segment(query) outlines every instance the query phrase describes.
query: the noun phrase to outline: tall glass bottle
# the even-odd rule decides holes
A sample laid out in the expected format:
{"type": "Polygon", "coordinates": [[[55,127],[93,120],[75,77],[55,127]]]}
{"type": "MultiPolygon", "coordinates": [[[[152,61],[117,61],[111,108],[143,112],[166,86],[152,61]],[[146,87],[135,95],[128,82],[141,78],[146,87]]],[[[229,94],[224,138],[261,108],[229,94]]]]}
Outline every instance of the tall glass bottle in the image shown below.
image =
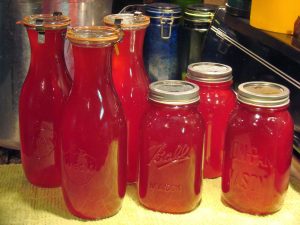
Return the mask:
{"type": "Polygon", "coordinates": [[[121,101],[127,124],[127,182],[135,182],[137,178],[138,156],[139,156],[140,140],[139,136],[141,120],[146,110],[149,85],[148,77],[144,68],[143,53],[143,45],[146,28],[150,22],[150,18],[139,13],[134,14],[117,14],[106,16],[103,21],[108,25],[112,26],[119,21],[121,21],[120,26],[124,32],[124,38],[120,44],[118,44],[118,52],[113,54],[112,74],[113,78],[114,86],[121,101]]]}
{"type": "Polygon", "coordinates": [[[113,46],[121,39],[122,33],[118,30],[108,27],[89,27],[74,27],[68,31],[67,36],[72,45],[74,56],[75,73],[73,86],[69,97],[64,109],[61,130],[62,162],[62,187],[65,201],[70,212],[79,217],[89,219],[103,218],[116,214],[121,207],[122,199],[125,193],[126,183],[126,125],[120,102],[114,89],[111,74],[111,62],[113,46]]]}
{"type": "Polygon", "coordinates": [[[33,15],[25,17],[22,22],[26,27],[30,42],[31,50],[31,60],[29,70],[21,91],[19,102],[19,116],[22,164],[27,179],[33,184],[42,187],[57,187],[61,185],[60,168],[60,151],[58,143],[59,134],[58,133],[62,109],[70,90],[71,82],[64,60],[64,41],[66,29],[70,22],[69,17],[64,16],[60,13],[33,15]]]}

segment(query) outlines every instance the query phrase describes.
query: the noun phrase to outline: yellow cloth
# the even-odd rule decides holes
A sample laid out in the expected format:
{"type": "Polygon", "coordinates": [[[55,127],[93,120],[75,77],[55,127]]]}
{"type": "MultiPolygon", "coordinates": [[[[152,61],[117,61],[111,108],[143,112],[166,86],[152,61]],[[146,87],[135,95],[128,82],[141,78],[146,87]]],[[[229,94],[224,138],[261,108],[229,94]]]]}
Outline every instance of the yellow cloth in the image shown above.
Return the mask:
{"type": "Polygon", "coordinates": [[[60,188],[52,189],[45,189],[37,188],[29,184],[23,174],[21,165],[0,165],[0,225],[76,225],[80,224],[85,225],[136,225],[236,225],[282,225],[295,225],[300,224],[300,186],[299,181],[292,177],[290,186],[282,210],[272,215],[266,216],[256,216],[240,213],[223,205],[220,200],[220,185],[221,179],[208,180],[204,180],[202,201],[198,208],[189,213],[177,215],[167,214],[156,212],[143,208],[138,201],[136,189],[134,185],[128,186],[126,196],[123,203],[123,207],[117,215],[107,219],[92,221],[83,221],[73,216],[68,212],[63,200],[60,188]]]}

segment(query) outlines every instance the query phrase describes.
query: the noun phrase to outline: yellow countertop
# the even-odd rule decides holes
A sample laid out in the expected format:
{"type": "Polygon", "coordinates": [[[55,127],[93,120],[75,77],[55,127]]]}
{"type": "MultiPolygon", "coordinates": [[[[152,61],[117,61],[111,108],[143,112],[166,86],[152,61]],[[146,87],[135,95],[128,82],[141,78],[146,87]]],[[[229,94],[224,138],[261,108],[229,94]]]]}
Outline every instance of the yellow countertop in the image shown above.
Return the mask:
{"type": "Polygon", "coordinates": [[[60,188],[52,189],[46,189],[36,188],[27,182],[22,171],[21,165],[0,165],[0,225],[79,225],[77,224],[92,225],[96,224],[103,225],[165,225],[261,225],[296,225],[300,224],[300,181],[292,176],[288,192],[282,210],[272,215],[264,216],[256,216],[240,213],[230,208],[223,205],[220,200],[221,184],[221,179],[205,180],[203,186],[202,202],[194,211],[185,214],[175,215],[156,212],[146,209],[139,204],[135,185],[129,185],[127,188],[127,193],[124,199],[123,206],[119,213],[113,217],[101,220],[91,221],[87,221],[81,220],[71,215],[67,210],[64,204],[60,188]]]}

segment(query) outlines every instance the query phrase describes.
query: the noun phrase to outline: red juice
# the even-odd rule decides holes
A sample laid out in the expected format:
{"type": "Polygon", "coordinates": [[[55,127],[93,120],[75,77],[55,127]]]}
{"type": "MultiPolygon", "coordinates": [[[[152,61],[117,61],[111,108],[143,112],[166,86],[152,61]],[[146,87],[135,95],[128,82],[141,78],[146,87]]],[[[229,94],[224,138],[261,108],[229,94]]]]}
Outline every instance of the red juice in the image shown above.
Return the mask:
{"type": "Polygon", "coordinates": [[[124,32],[124,38],[118,45],[118,50],[113,53],[112,73],[114,85],[119,98],[121,101],[124,112],[127,125],[127,182],[136,182],[137,178],[139,152],[140,144],[140,126],[142,118],[146,110],[149,85],[148,77],[144,68],[143,55],[143,46],[146,27],[149,25],[149,18],[143,15],[127,14],[115,14],[113,15],[109,15],[104,18],[104,22],[109,25],[114,25],[115,19],[123,19],[120,25],[124,32]]]}
{"type": "Polygon", "coordinates": [[[289,101],[288,98],[289,93],[287,89],[274,83],[262,82],[249,82],[239,86],[239,104],[231,116],[226,136],[224,160],[222,179],[222,199],[224,203],[239,211],[254,214],[264,214],[273,213],[279,210],[282,206],[289,182],[289,174],[292,154],[293,132],[293,122],[291,116],[287,110],[289,101]]]}
{"type": "MultiPolygon", "coordinates": [[[[150,93],[149,110],[146,114],[142,124],[142,140],[140,160],[140,170],[138,186],[140,202],[146,207],[157,211],[173,213],[184,213],[192,210],[199,204],[201,199],[202,177],[202,155],[204,127],[202,119],[197,110],[198,101],[199,99],[197,87],[190,83],[182,81],[160,81],[153,83],[150,87],[150,93]],[[155,88],[155,86],[161,84],[168,87],[171,93],[177,96],[163,96],[161,99],[157,93],[151,95],[151,87],[155,88]],[[183,97],[186,92],[177,88],[180,86],[190,86],[194,89],[188,88],[194,91],[195,96],[183,97]],[[177,98],[179,93],[175,90],[182,91],[182,99],[177,98]]],[[[157,87],[162,91],[164,87],[157,87]]]]}
{"type": "Polygon", "coordinates": [[[57,187],[61,185],[60,166],[59,128],[62,110],[70,90],[71,82],[64,60],[64,39],[66,31],[66,27],[69,23],[69,18],[62,16],[58,17],[50,15],[36,15],[29,17],[25,17],[23,21],[27,29],[31,48],[31,60],[29,70],[21,91],[19,102],[19,116],[22,164],[27,179],[34,185],[42,187],[57,187]],[[30,20],[40,19],[44,21],[44,33],[39,33],[33,25],[25,24],[30,20]],[[51,19],[58,23],[47,24],[51,19]],[[52,26],[52,29],[46,26],[52,26]]]}
{"type": "Polygon", "coordinates": [[[125,121],[119,100],[115,91],[112,87],[111,70],[111,62],[113,46],[119,40],[121,36],[120,32],[112,28],[106,27],[76,27],[68,32],[67,36],[72,44],[74,59],[75,70],[74,83],[68,100],[64,109],[62,127],[62,186],[65,202],[70,212],[76,216],[86,219],[95,219],[108,217],[117,213],[121,207],[126,188],[126,125],[125,121]]]}
{"type": "Polygon", "coordinates": [[[231,68],[225,65],[213,63],[197,63],[189,65],[189,71],[187,76],[187,80],[198,85],[200,89],[199,93],[200,99],[198,110],[205,122],[205,132],[204,155],[204,178],[215,178],[221,176],[222,168],[223,149],[224,147],[225,133],[227,126],[229,117],[236,104],[236,97],[231,88],[232,83],[231,68]]]}

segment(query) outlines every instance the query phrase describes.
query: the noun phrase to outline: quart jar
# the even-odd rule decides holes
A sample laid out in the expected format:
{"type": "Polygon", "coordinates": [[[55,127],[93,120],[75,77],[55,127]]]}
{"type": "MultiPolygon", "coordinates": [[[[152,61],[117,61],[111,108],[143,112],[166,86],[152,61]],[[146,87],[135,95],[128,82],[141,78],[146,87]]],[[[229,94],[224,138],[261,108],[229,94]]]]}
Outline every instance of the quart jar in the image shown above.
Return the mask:
{"type": "Polygon", "coordinates": [[[119,14],[108,15],[104,19],[105,24],[112,26],[120,26],[124,33],[124,38],[118,45],[118,51],[113,53],[112,72],[113,83],[123,108],[127,125],[127,181],[131,183],[137,181],[138,162],[139,156],[140,140],[139,136],[140,132],[140,124],[147,107],[147,102],[149,86],[149,81],[144,67],[143,54],[143,46],[145,33],[146,29],[150,22],[149,17],[137,12],[133,13],[119,14]]]}
{"type": "Polygon", "coordinates": [[[62,115],[61,134],[62,166],[62,188],[65,202],[70,212],[76,216],[86,219],[97,219],[111,216],[117,213],[121,207],[126,187],[126,124],[120,101],[114,88],[111,75],[112,67],[112,56],[113,46],[122,39],[123,34],[120,30],[113,28],[102,26],[86,26],[82,27],[75,27],[67,31],[67,37],[72,45],[74,57],[74,82],[62,115]]]}
{"type": "Polygon", "coordinates": [[[284,86],[274,83],[253,81],[239,85],[238,90],[238,104],[230,118],[226,136],[223,171],[222,178],[222,199],[224,203],[239,211],[254,214],[266,214],[273,213],[279,210],[282,206],[289,182],[289,175],[292,155],[293,133],[293,121],[288,111],[289,99],[289,90],[284,86]]]}
{"type": "Polygon", "coordinates": [[[189,65],[188,69],[187,80],[198,85],[200,89],[199,93],[201,101],[199,102],[198,109],[205,123],[204,161],[204,178],[213,178],[220,177],[222,172],[222,163],[225,133],[229,117],[236,104],[236,97],[231,87],[233,82],[232,79],[232,70],[229,66],[222,64],[207,62],[201,62],[189,65]]]}
{"type": "Polygon", "coordinates": [[[159,80],[180,80],[181,78],[179,67],[179,32],[181,13],[181,8],[177,5],[165,3],[153,3],[146,6],[146,13],[150,18],[150,24],[146,32],[144,47],[144,58],[145,68],[147,72],[151,82],[159,80]]]}
{"type": "Polygon", "coordinates": [[[187,70],[188,65],[194,63],[201,61],[201,55],[203,47],[204,42],[211,22],[214,16],[215,11],[217,6],[205,4],[193,4],[187,6],[184,11],[183,18],[183,26],[181,27],[180,38],[180,72],[183,79],[185,78],[187,70]]]}
{"type": "Polygon", "coordinates": [[[150,85],[149,104],[149,109],[145,116],[141,129],[142,135],[142,140],[140,160],[140,169],[138,187],[140,201],[144,206],[153,210],[172,213],[181,213],[193,210],[200,202],[201,198],[202,176],[202,155],[204,127],[202,119],[197,109],[199,99],[198,86],[189,82],[183,81],[168,80],[155,82],[150,85]]]}
{"type": "Polygon", "coordinates": [[[70,23],[70,18],[57,12],[52,14],[43,14],[26,16],[21,23],[26,27],[31,47],[31,55],[30,66],[24,83],[22,87],[19,99],[19,116],[20,134],[22,163],[25,175],[32,184],[42,187],[57,187],[61,185],[59,131],[62,111],[71,87],[71,81],[64,59],[64,41],[67,27],[70,23]]]}

